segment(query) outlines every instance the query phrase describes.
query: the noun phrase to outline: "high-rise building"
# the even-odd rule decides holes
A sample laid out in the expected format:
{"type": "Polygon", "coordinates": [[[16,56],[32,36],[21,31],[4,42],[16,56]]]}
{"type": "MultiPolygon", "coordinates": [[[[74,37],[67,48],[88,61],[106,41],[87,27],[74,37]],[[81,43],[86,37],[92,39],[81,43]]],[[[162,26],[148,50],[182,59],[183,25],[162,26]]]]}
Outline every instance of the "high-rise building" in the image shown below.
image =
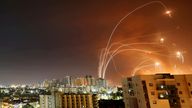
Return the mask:
{"type": "Polygon", "coordinates": [[[94,86],[96,84],[95,79],[94,77],[90,76],[86,75],[88,76],[85,76],[86,84],[88,86],[94,86]]]}
{"type": "Polygon", "coordinates": [[[96,80],[96,84],[98,88],[105,87],[107,87],[107,81],[105,79],[99,78],[96,80]]]}
{"type": "Polygon", "coordinates": [[[73,86],[72,79],[72,77],[70,76],[65,76],[62,81],[65,87],[69,87],[73,86]]]}
{"type": "Polygon", "coordinates": [[[43,81],[42,87],[48,88],[50,85],[48,80],[44,80],[46,81],[43,81]]]}
{"type": "Polygon", "coordinates": [[[157,74],[155,75],[140,75],[127,78],[123,80],[123,91],[125,106],[125,108],[192,108],[192,75],[179,75],[161,74],[157,74]]]}
{"type": "Polygon", "coordinates": [[[77,78],[74,80],[74,85],[77,87],[85,86],[86,81],[85,78],[81,77],[77,78]]]}
{"type": "Polygon", "coordinates": [[[62,97],[62,101],[63,105],[62,103],[62,108],[98,108],[98,101],[96,97],[96,95],[88,94],[63,94],[62,97]]]}
{"type": "Polygon", "coordinates": [[[54,91],[54,92],[51,93],[51,95],[40,95],[40,108],[98,108],[98,99],[97,95],[91,94],[62,94],[64,93],[54,91]]]}
{"type": "Polygon", "coordinates": [[[53,95],[40,95],[40,108],[55,108],[55,96],[53,95]]]}
{"type": "Polygon", "coordinates": [[[60,83],[60,80],[56,79],[52,79],[50,82],[50,87],[59,87],[60,83]]]}
{"type": "Polygon", "coordinates": [[[62,93],[59,92],[55,92],[53,93],[55,97],[55,108],[62,108],[62,93]]]}

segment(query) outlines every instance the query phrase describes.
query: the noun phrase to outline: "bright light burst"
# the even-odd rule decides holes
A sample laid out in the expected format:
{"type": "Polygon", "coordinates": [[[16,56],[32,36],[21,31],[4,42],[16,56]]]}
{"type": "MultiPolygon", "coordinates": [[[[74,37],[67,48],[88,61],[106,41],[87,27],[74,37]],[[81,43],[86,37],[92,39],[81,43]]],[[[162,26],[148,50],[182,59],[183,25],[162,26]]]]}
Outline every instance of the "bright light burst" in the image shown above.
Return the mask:
{"type": "Polygon", "coordinates": [[[155,66],[157,67],[161,65],[160,64],[159,62],[155,62],[155,66]]]}
{"type": "Polygon", "coordinates": [[[184,57],[182,52],[181,51],[177,51],[176,53],[176,57],[183,63],[184,63],[184,57]]]}
{"type": "Polygon", "coordinates": [[[165,39],[164,41],[164,38],[160,38],[160,43],[164,43],[165,39]]]}
{"type": "Polygon", "coordinates": [[[167,15],[170,17],[172,16],[171,12],[172,13],[170,10],[166,10],[165,13],[167,15]]]}

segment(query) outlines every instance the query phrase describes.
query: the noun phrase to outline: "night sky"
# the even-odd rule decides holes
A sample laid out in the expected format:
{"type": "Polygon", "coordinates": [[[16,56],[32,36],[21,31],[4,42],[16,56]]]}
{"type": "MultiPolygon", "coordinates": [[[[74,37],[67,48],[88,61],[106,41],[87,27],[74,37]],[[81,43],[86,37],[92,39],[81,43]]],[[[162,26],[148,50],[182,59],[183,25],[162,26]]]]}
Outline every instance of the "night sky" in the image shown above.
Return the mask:
{"type": "MultiPolygon", "coordinates": [[[[31,1],[25,0],[22,1],[18,0],[4,0],[6,1],[0,4],[0,84],[21,83],[32,83],[54,78],[61,78],[67,75],[76,76],[92,75],[97,77],[97,73],[98,55],[101,48],[105,47],[109,35],[117,21],[130,11],[138,6],[150,1],[151,0],[81,0],[77,1],[73,0],[65,0],[61,1],[53,0],[48,1],[32,0],[31,1]]],[[[117,30],[112,41],[116,41],[124,39],[130,39],[130,41],[139,42],[148,39],[155,39],[155,36],[149,37],[142,37],[142,35],[160,32],[165,34],[166,39],[177,45],[178,48],[185,51],[186,61],[186,65],[190,66],[192,58],[190,56],[192,53],[192,33],[191,31],[192,27],[191,0],[161,0],[173,11],[173,15],[171,19],[167,17],[163,14],[163,8],[157,4],[150,5],[135,13],[124,21],[117,30]]],[[[134,63],[134,59],[126,58],[123,56],[115,59],[117,65],[120,69],[120,72],[114,72],[114,68],[110,68],[106,78],[114,82],[120,79],[121,73],[126,74],[134,63]]]]}

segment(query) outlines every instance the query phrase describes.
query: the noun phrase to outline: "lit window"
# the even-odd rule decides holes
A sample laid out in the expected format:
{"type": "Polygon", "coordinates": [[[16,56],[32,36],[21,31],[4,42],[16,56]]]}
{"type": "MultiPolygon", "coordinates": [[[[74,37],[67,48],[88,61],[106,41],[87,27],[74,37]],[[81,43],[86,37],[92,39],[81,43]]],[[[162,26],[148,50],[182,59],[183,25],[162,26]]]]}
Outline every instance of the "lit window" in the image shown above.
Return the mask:
{"type": "Polygon", "coordinates": [[[164,87],[164,85],[160,85],[160,88],[163,89],[164,87]]]}
{"type": "Polygon", "coordinates": [[[159,94],[159,98],[163,99],[164,98],[164,94],[159,94]]]}
{"type": "Polygon", "coordinates": [[[149,86],[153,86],[153,83],[149,83],[149,86]]]}

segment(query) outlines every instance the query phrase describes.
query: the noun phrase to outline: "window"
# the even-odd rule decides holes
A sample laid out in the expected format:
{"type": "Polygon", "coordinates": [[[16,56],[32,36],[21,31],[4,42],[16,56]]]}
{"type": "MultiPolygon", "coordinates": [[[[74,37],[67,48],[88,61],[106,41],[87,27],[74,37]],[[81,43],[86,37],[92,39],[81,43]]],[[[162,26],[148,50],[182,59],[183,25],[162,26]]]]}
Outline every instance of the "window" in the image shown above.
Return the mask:
{"type": "Polygon", "coordinates": [[[157,101],[155,100],[154,99],[153,104],[157,104],[157,101]]]}
{"type": "Polygon", "coordinates": [[[191,86],[190,82],[189,84],[188,82],[188,86],[191,86]]]}
{"type": "Polygon", "coordinates": [[[191,93],[192,95],[192,90],[191,93]]]}
{"type": "Polygon", "coordinates": [[[180,83],[177,83],[177,86],[180,86],[180,83]]]}
{"type": "Polygon", "coordinates": [[[131,78],[127,78],[128,81],[132,81],[132,79],[131,78]]]}
{"type": "Polygon", "coordinates": [[[149,83],[149,86],[153,86],[153,83],[149,83]]]}
{"type": "Polygon", "coordinates": [[[181,102],[182,103],[186,102],[182,99],[181,102]]]}
{"type": "Polygon", "coordinates": [[[140,103],[141,101],[139,98],[138,102],[140,103]]]}
{"type": "Polygon", "coordinates": [[[153,91],[152,90],[151,95],[155,95],[155,92],[153,91]]]}
{"type": "Polygon", "coordinates": [[[179,91],[179,94],[182,94],[182,91],[179,91]]]}
{"type": "Polygon", "coordinates": [[[128,88],[133,88],[133,85],[130,83],[128,83],[128,88]]]}
{"type": "Polygon", "coordinates": [[[143,79],[142,81],[142,84],[145,85],[146,85],[146,83],[143,79]]]}

